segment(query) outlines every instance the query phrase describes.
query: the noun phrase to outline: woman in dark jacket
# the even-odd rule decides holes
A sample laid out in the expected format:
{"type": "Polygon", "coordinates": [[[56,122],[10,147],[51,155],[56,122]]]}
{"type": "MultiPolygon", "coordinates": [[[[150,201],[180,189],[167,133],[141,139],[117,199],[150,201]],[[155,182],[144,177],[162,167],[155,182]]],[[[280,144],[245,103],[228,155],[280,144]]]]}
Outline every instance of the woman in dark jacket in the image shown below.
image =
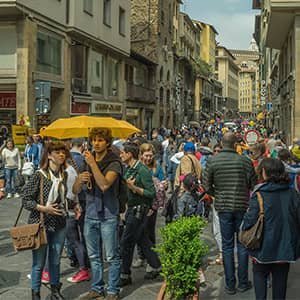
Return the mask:
{"type": "Polygon", "coordinates": [[[273,299],[285,299],[286,295],[287,282],[290,263],[295,262],[300,255],[300,197],[294,189],[289,187],[289,177],[285,170],[283,163],[277,159],[269,158],[264,158],[261,163],[258,171],[262,178],[263,183],[256,186],[250,200],[250,207],[245,215],[242,225],[242,230],[248,229],[256,223],[259,213],[259,206],[256,193],[260,192],[263,198],[264,216],[264,227],[262,244],[259,250],[248,250],[253,262],[253,273],[256,299],[266,299],[267,295],[267,277],[270,272],[272,275],[273,299]]]}
{"type": "MultiPolygon", "coordinates": [[[[51,291],[51,300],[63,299],[60,293],[61,286],[60,279],[60,258],[64,243],[66,231],[66,218],[68,211],[68,204],[66,196],[67,188],[66,184],[67,174],[65,171],[66,161],[66,148],[63,142],[50,142],[45,148],[41,162],[41,168],[32,176],[22,190],[23,206],[30,211],[28,224],[38,223],[40,220],[40,212],[44,213],[44,224],[46,229],[48,245],[44,245],[37,249],[32,251],[32,263],[31,278],[32,300],[40,300],[41,275],[44,267],[48,249],[48,255],[51,291]],[[40,183],[42,179],[43,206],[40,203],[40,183]]],[[[74,208],[76,216],[80,216],[80,209],[78,203],[74,208]]]]}

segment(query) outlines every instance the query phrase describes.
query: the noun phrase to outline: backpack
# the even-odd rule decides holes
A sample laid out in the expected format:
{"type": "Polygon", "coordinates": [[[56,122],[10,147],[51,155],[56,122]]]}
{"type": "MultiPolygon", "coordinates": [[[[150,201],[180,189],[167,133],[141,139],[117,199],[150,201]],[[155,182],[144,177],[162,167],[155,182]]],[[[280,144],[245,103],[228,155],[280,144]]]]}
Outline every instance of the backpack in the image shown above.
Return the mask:
{"type": "MultiPolygon", "coordinates": [[[[119,192],[118,196],[119,204],[119,213],[121,214],[125,212],[126,210],[128,199],[128,189],[126,181],[123,177],[120,176],[119,183],[119,192]]],[[[122,168],[123,169],[124,169],[123,165],[122,168]]]]}
{"type": "Polygon", "coordinates": [[[157,209],[165,206],[165,202],[166,196],[165,187],[163,183],[156,177],[152,176],[154,186],[156,191],[156,195],[155,200],[153,203],[152,207],[154,210],[158,210],[157,209]]]}
{"type": "Polygon", "coordinates": [[[177,186],[173,192],[171,196],[166,202],[164,207],[161,213],[161,215],[165,217],[166,224],[167,223],[169,223],[173,221],[174,217],[177,213],[178,209],[178,201],[180,190],[180,186],[177,186]]]}

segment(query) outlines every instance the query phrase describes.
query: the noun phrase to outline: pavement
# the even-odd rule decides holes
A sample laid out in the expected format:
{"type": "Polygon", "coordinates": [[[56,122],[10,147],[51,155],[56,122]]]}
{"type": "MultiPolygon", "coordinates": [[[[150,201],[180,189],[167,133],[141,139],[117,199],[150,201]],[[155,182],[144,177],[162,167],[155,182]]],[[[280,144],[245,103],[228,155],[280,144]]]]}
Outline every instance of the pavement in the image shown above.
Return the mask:
{"type": "MultiPolygon", "coordinates": [[[[31,269],[31,251],[26,251],[18,253],[14,251],[9,234],[9,228],[13,226],[21,202],[20,198],[0,200],[0,300],[27,300],[31,299],[30,281],[27,277],[31,269]]],[[[204,272],[206,279],[206,286],[200,288],[200,299],[213,299],[217,300],[230,299],[234,300],[245,299],[255,299],[254,292],[254,288],[244,293],[239,293],[229,296],[224,293],[224,274],[223,267],[218,265],[211,266],[207,264],[204,268],[204,272]]],[[[133,284],[121,290],[121,298],[127,300],[156,300],[163,279],[151,280],[144,280],[145,268],[132,269],[133,284]]],[[[62,257],[61,262],[61,280],[63,284],[62,293],[66,299],[79,299],[79,296],[85,293],[89,290],[89,282],[74,284],[67,282],[67,278],[73,275],[77,270],[70,267],[68,258],[62,257]]],[[[300,290],[300,286],[298,282],[300,277],[300,262],[291,266],[289,277],[288,286],[287,299],[299,299],[300,290]]],[[[212,236],[211,223],[209,223],[204,232],[202,237],[206,240],[210,250],[207,261],[215,260],[218,252],[216,245],[212,236]]],[[[42,299],[49,299],[50,292],[48,287],[43,285],[41,291],[42,299]]],[[[19,224],[26,224],[28,212],[24,211],[21,217],[19,224]]],[[[160,217],[158,220],[158,229],[163,226],[164,220],[160,217]]],[[[268,290],[268,299],[271,299],[271,289],[268,290]]],[[[249,273],[251,278],[252,268],[249,264],[249,273]]],[[[107,266],[105,269],[105,276],[107,279],[107,266]]]]}

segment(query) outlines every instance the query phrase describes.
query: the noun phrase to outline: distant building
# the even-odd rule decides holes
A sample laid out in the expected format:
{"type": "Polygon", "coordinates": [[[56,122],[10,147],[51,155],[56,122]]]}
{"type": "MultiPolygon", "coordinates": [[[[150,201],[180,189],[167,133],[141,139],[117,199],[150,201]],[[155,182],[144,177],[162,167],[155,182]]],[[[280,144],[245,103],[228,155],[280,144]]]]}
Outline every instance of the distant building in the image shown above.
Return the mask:
{"type": "Polygon", "coordinates": [[[236,63],[235,58],[227,48],[223,46],[216,46],[216,59],[215,78],[222,83],[223,87],[223,95],[224,103],[223,110],[226,118],[234,118],[237,116],[238,110],[239,86],[238,81],[239,67],[236,63]]]}
{"type": "Polygon", "coordinates": [[[259,78],[259,55],[258,51],[254,51],[251,49],[257,49],[257,45],[253,39],[250,46],[250,50],[241,50],[231,49],[229,50],[235,58],[235,63],[240,67],[239,76],[239,112],[246,117],[250,117],[253,116],[265,108],[262,108],[260,104],[259,78]]]}

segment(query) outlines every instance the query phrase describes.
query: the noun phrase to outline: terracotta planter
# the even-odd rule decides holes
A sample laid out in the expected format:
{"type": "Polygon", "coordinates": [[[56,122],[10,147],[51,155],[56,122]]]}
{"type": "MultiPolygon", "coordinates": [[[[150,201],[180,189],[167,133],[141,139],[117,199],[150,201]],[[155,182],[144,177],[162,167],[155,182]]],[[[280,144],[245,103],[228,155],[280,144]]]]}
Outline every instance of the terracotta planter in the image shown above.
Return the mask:
{"type": "Polygon", "coordinates": [[[165,298],[166,288],[166,283],[165,281],[163,282],[158,295],[157,298],[157,300],[163,300],[165,298]]]}
{"type": "MultiPolygon", "coordinates": [[[[166,296],[166,282],[163,282],[158,295],[157,298],[157,300],[172,300],[171,298],[166,296]]],[[[187,298],[188,299],[193,300],[197,300],[201,299],[199,297],[199,291],[191,297],[187,298]]]]}

